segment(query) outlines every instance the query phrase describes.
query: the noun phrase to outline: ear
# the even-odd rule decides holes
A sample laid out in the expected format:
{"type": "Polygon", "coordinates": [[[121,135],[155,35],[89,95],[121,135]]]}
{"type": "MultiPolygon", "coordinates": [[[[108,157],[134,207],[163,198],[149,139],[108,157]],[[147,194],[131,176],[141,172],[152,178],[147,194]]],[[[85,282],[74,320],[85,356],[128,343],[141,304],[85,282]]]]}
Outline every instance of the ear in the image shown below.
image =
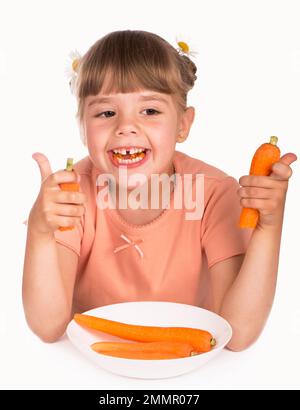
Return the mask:
{"type": "Polygon", "coordinates": [[[195,116],[195,108],[191,106],[186,108],[184,112],[182,113],[181,118],[179,124],[179,134],[180,134],[182,138],[177,142],[183,142],[188,137],[190,129],[193,123],[195,116]]]}

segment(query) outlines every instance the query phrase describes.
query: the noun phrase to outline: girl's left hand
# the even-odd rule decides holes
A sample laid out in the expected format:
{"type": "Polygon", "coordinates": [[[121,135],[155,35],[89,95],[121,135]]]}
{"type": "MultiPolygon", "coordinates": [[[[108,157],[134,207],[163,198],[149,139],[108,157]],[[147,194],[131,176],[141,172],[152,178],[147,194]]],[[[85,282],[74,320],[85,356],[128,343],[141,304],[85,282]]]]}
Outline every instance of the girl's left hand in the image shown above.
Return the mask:
{"type": "Polygon", "coordinates": [[[273,164],[272,169],[272,173],[268,176],[253,176],[249,175],[243,176],[239,179],[239,182],[242,187],[238,191],[241,198],[240,202],[243,207],[259,209],[260,216],[257,227],[262,228],[277,227],[282,225],[285,201],[288,187],[288,181],[292,174],[292,170],[290,164],[297,160],[297,156],[292,153],[287,153],[281,157],[279,161],[273,164]]]}

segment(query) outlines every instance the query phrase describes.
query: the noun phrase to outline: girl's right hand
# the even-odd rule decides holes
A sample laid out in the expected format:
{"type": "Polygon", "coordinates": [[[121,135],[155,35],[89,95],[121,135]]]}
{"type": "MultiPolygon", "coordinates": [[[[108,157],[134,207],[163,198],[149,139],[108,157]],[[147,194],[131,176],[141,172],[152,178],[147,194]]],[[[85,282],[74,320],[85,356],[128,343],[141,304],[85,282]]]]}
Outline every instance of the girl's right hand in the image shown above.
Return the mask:
{"type": "Polygon", "coordinates": [[[76,192],[62,191],[59,185],[62,183],[79,182],[79,175],[74,172],[63,170],[52,173],[51,167],[48,158],[43,154],[35,152],[32,156],[39,166],[41,177],[41,187],[37,198],[30,212],[28,220],[28,227],[38,233],[52,233],[60,227],[74,226],[80,224],[80,220],[85,211],[86,195],[81,192],[76,192]]]}

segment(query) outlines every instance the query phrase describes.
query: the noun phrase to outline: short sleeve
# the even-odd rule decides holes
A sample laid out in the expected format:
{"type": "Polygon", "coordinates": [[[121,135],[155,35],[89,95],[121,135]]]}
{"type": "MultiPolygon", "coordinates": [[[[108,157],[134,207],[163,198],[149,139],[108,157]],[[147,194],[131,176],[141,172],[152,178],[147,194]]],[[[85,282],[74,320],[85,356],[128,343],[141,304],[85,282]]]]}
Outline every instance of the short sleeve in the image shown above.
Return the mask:
{"type": "Polygon", "coordinates": [[[235,255],[241,254],[246,252],[253,229],[243,229],[239,227],[239,220],[241,209],[240,200],[237,191],[240,186],[233,177],[228,176],[223,179],[216,182],[212,189],[204,211],[202,222],[202,246],[206,255],[209,268],[219,261],[226,259],[235,255]]]}
{"type": "Polygon", "coordinates": [[[81,245],[83,234],[83,218],[81,218],[81,222],[80,225],[76,225],[72,230],[61,231],[58,229],[54,231],[55,241],[65,246],[73,251],[79,256],[81,255],[81,245]]]}

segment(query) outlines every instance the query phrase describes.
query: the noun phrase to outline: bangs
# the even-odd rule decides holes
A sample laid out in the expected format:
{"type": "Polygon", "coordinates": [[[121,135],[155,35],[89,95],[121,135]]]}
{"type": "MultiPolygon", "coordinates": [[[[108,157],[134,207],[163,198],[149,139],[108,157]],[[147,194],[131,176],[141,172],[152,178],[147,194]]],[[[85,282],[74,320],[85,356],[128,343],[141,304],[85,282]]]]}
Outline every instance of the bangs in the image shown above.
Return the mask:
{"type": "Polygon", "coordinates": [[[177,77],[176,72],[172,74],[169,69],[163,67],[159,67],[152,61],[148,61],[148,63],[140,62],[133,64],[124,61],[124,64],[120,63],[119,67],[112,65],[95,70],[91,76],[80,88],[78,94],[79,98],[84,98],[90,95],[118,93],[126,93],[135,92],[141,89],[146,89],[168,94],[175,94],[178,90],[180,86],[180,82],[177,77]]]}
{"type": "Polygon", "coordinates": [[[94,96],[100,93],[107,95],[113,93],[127,93],[134,92],[144,89],[172,95],[176,96],[180,96],[179,100],[184,100],[188,90],[184,86],[176,61],[178,58],[178,53],[170,44],[160,37],[155,34],[141,31],[128,31],[116,31],[107,35],[98,41],[91,47],[83,58],[82,62],[79,67],[78,80],[76,84],[75,93],[79,104],[78,109],[78,115],[82,114],[84,99],[88,96],[94,96]]]}

